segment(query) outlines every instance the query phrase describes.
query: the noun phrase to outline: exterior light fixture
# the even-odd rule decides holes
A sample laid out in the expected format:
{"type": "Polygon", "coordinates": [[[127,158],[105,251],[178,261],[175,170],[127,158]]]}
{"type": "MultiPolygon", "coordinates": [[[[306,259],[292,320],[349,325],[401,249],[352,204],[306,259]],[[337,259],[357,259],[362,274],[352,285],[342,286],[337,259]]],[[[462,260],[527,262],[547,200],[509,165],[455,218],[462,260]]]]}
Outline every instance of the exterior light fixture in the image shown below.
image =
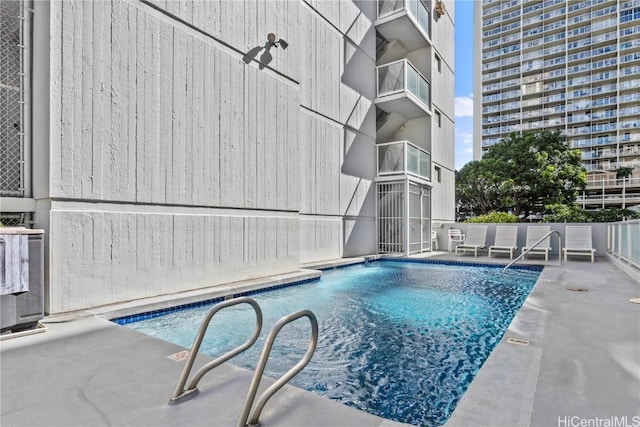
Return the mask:
{"type": "Polygon", "coordinates": [[[273,47],[282,47],[282,49],[286,49],[288,47],[288,43],[284,40],[280,39],[276,41],[276,37],[274,33],[269,33],[267,37],[268,43],[273,47]]]}

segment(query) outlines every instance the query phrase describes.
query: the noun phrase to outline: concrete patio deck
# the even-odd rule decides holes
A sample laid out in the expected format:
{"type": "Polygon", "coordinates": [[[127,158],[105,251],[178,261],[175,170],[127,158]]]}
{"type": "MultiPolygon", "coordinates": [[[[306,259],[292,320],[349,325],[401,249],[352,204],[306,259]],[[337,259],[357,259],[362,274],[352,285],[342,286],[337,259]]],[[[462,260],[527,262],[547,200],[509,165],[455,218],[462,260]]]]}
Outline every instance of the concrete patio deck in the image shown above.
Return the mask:
{"type": "MultiPolygon", "coordinates": [[[[630,425],[640,425],[640,305],[630,303],[628,299],[640,296],[640,286],[602,257],[594,263],[572,260],[560,267],[557,260],[548,262],[533,291],[459,403],[446,426],[572,426],[581,420],[618,418],[630,425]],[[527,340],[529,345],[510,344],[508,338],[527,340]],[[580,287],[584,292],[568,290],[580,287]]],[[[45,319],[47,332],[0,341],[0,424],[10,426],[168,426],[234,426],[251,378],[251,372],[226,363],[204,377],[199,386],[201,393],[190,401],[177,405],[167,405],[184,363],[166,357],[184,349],[109,322],[103,317],[111,311],[119,315],[124,311],[147,311],[138,303],[63,316],[52,316],[45,319]]],[[[267,403],[260,420],[263,426],[402,426],[290,386],[286,386],[267,403]]],[[[504,258],[461,256],[440,253],[436,258],[507,264],[504,258]]],[[[153,306],[163,305],[172,296],[154,299],[153,306]]],[[[195,363],[197,367],[212,359],[199,355],[195,363]]],[[[183,298],[203,297],[200,292],[183,298]]],[[[545,262],[525,261],[538,266],[545,262]]],[[[262,389],[271,381],[264,379],[262,389]]]]}

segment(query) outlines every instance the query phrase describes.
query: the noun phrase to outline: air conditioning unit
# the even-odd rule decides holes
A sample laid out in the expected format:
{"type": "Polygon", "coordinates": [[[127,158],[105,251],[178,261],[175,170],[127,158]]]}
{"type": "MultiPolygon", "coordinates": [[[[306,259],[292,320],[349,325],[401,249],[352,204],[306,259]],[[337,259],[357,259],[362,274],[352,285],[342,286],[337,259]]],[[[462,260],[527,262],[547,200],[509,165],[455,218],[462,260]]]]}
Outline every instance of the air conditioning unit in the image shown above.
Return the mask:
{"type": "Polygon", "coordinates": [[[36,327],[44,315],[44,230],[35,230],[22,227],[0,227],[0,334],[18,332],[36,327]]]}

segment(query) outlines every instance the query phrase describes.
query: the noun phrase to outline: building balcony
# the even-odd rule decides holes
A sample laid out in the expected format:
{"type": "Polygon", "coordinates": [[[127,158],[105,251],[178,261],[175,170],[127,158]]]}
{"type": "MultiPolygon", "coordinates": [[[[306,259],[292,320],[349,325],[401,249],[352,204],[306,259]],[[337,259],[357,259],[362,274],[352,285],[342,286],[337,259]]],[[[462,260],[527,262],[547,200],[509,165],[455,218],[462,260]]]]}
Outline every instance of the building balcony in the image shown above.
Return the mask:
{"type": "Polygon", "coordinates": [[[412,119],[426,116],[431,114],[430,109],[430,84],[407,59],[397,61],[376,67],[377,81],[377,96],[375,102],[378,107],[389,113],[397,112],[408,119],[412,119]]]}
{"type": "Polygon", "coordinates": [[[375,23],[377,31],[381,34],[388,40],[397,40],[401,42],[409,52],[415,50],[431,45],[430,27],[431,19],[429,8],[420,0],[378,0],[377,6],[377,19],[375,23]]]}
{"type": "Polygon", "coordinates": [[[378,178],[389,179],[397,179],[399,176],[406,175],[412,176],[425,181],[431,181],[431,164],[430,153],[420,148],[408,141],[396,141],[377,145],[377,161],[378,167],[377,174],[378,178]]]}
{"type": "MultiPolygon", "coordinates": [[[[603,188],[608,189],[618,189],[625,188],[630,189],[640,190],[640,177],[629,177],[622,179],[623,178],[607,177],[595,177],[587,176],[587,185],[586,190],[599,190],[603,188]]],[[[614,176],[616,174],[611,174],[614,176]]]]}

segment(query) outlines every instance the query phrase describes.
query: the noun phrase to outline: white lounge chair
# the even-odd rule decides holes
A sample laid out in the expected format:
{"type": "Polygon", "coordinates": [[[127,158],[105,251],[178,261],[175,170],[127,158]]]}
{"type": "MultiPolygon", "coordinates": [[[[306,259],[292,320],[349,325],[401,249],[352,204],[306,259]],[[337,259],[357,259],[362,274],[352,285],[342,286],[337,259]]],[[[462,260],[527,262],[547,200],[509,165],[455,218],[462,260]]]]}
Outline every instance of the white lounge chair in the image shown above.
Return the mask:
{"type": "Polygon", "coordinates": [[[565,246],[563,249],[565,263],[568,255],[585,255],[591,257],[591,262],[594,263],[595,250],[592,244],[592,233],[591,226],[566,226],[565,233],[565,246]]]}
{"type": "Polygon", "coordinates": [[[517,242],[518,226],[497,226],[496,229],[495,240],[494,245],[490,246],[488,254],[490,258],[493,253],[508,253],[511,260],[514,253],[517,249],[517,242]]]}
{"type": "Polygon", "coordinates": [[[551,249],[550,236],[546,238],[534,248],[532,250],[533,245],[541,239],[551,231],[551,226],[528,226],[527,229],[526,241],[525,245],[522,249],[523,253],[529,250],[526,255],[535,254],[544,254],[545,258],[545,261],[548,261],[549,254],[551,249]]]}
{"type": "Polygon", "coordinates": [[[474,256],[477,257],[478,250],[486,248],[486,240],[487,226],[470,225],[467,230],[466,237],[463,243],[457,245],[455,252],[457,256],[459,250],[463,252],[474,252],[474,256]]]}

